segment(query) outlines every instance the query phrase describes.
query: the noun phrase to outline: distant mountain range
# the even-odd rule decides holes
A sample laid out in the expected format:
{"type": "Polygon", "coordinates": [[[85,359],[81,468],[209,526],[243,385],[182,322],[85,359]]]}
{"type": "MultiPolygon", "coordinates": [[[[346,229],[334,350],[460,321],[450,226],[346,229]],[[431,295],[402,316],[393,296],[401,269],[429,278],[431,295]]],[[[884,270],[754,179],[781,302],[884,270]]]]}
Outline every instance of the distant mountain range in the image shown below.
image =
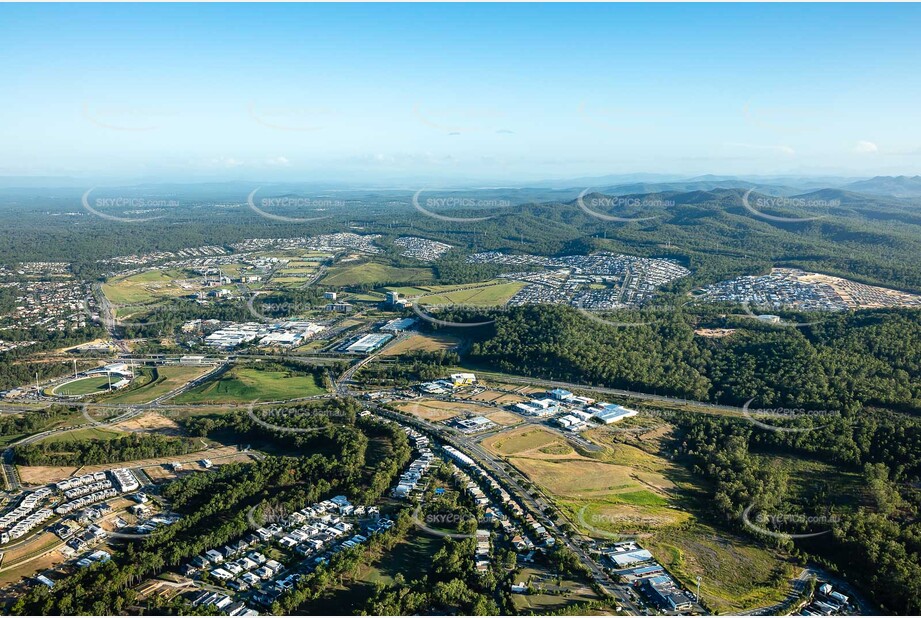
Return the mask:
{"type": "Polygon", "coordinates": [[[842,187],[847,190],[865,194],[882,195],[902,198],[907,197],[921,197],[921,176],[878,176],[870,179],[854,182],[842,187]]]}
{"type": "Polygon", "coordinates": [[[901,198],[921,198],[921,176],[881,176],[859,179],[852,177],[824,176],[807,177],[787,176],[755,176],[745,177],[714,175],[690,177],[660,174],[618,174],[610,175],[494,185],[421,182],[417,185],[405,182],[389,185],[374,182],[364,186],[339,181],[269,182],[258,181],[158,182],[143,179],[136,182],[92,182],[86,179],[60,176],[0,176],[0,190],[7,195],[69,195],[77,190],[81,192],[94,185],[101,187],[157,191],[206,199],[228,199],[261,186],[265,192],[285,192],[312,193],[334,191],[359,197],[363,194],[412,193],[419,189],[473,191],[502,195],[519,201],[562,199],[567,195],[585,190],[618,196],[656,193],[754,189],[761,194],[788,197],[825,189],[840,190],[855,194],[901,198]]]}

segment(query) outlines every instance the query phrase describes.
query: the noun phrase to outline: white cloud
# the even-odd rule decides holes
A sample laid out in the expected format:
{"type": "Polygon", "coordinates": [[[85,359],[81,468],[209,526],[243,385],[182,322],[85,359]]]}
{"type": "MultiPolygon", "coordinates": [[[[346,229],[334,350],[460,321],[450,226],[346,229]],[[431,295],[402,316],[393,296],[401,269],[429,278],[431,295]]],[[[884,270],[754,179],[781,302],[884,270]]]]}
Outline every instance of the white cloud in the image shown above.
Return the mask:
{"type": "Polygon", "coordinates": [[[853,150],[855,153],[864,154],[874,154],[879,152],[878,146],[874,143],[869,141],[861,140],[856,143],[856,144],[853,150]]]}
{"type": "Polygon", "coordinates": [[[266,164],[270,166],[286,167],[290,167],[290,162],[288,158],[284,156],[278,156],[273,158],[266,160],[266,164]]]}

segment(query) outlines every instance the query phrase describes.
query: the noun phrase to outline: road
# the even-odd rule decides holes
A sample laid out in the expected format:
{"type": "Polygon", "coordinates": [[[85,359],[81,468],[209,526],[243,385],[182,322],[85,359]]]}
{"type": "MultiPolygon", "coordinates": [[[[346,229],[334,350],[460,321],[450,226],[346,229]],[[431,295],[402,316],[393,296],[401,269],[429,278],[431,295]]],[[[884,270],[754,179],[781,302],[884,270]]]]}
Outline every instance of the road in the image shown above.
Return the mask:
{"type": "Polygon", "coordinates": [[[440,441],[451,445],[463,451],[497,479],[516,500],[539,522],[579,557],[592,574],[595,581],[605,594],[617,599],[619,605],[635,615],[639,615],[640,611],[627,594],[627,586],[614,582],[599,564],[577,543],[568,537],[544,511],[548,508],[555,509],[549,502],[540,497],[535,497],[520,485],[518,481],[507,472],[503,463],[487,451],[472,438],[452,433],[448,428],[431,423],[423,419],[408,417],[371,403],[370,408],[380,415],[400,423],[413,426],[440,441]]]}
{"type": "Polygon", "coordinates": [[[477,371],[477,375],[501,382],[542,386],[553,388],[562,388],[570,390],[584,391],[630,398],[674,404],[681,404],[700,407],[739,415],[743,415],[743,408],[738,407],[654,394],[618,389],[536,378],[524,377],[485,371],[477,371]]]}
{"type": "MultiPolygon", "coordinates": [[[[466,436],[446,426],[432,423],[423,419],[408,417],[375,404],[368,404],[375,412],[398,422],[416,427],[443,443],[452,445],[471,457],[490,474],[539,522],[556,538],[578,556],[602,591],[613,598],[630,614],[639,615],[642,611],[633,600],[630,587],[615,581],[575,538],[571,538],[546,512],[559,513],[551,500],[535,487],[526,490],[515,477],[507,471],[505,462],[487,451],[479,442],[484,436],[466,436]]],[[[584,385],[561,381],[536,379],[489,372],[479,372],[481,377],[501,382],[564,388],[673,404],[680,403],[736,414],[742,414],[742,408],[718,405],[626,390],[584,385]]],[[[401,333],[376,352],[352,363],[338,378],[331,394],[266,403],[280,404],[338,396],[355,396],[352,389],[355,374],[387,349],[408,337],[412,333],[401,333]]],[[[132,405],[126,415],[136,415],[148,410],[165,410],[190,407],[224,409],[243,406],[205,404],[178,406],[165,403],[170,399],[223,371],[236,356],[223,357],[223,363],[192,383],[186,384],[147,404],[132,405]]],[[[790,595],[783,603],[767,608],[752,610],[750,614],[770,613],[784,608],[793,602],[808,580],[808,574],[805,570],[794,582],[790,595]]],[[[8,448],[4,453],[4,474],[8,477],[15,474],[15,467],[10,465],[12,451],[8,448]]],[[[44,432],[28,438],[29,442],[38,440],[67,429],[44,432]]],[[[92,405],[99,408],[123,408],[126,406],[102,403],[92,405]]],[[[244,355],[248,358],[273,358],[277,355],[244,355]]],[[[305,358],[328,361],[332,358],[311,356],[305,358]]],[[[544,419],[529,419],[524,422],[544,423],[544,419]]],[[[568,439],[576,439],[567,433],[558,432],[568,439]]],[[[19,488],[18,477],[11,485],[19,488]]],[[[490,405],[480,401],[470,401],[479,405],[490,405]]],[[[111,424],[127,417],[106,421],[111,424]]],[[[290,354],[276,356],[291,359],[290,354]]],[[[336,360],[347,358],[338,356],[336,360]]]]}

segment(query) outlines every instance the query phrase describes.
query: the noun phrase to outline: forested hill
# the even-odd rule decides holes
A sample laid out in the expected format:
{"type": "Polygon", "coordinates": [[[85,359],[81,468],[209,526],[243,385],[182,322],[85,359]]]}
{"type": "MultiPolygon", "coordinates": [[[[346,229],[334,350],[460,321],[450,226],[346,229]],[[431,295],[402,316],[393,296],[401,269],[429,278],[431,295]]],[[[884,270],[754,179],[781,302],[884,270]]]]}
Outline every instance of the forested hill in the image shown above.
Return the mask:
{"type": "MultiPolygon", "coordinates": [[[[551,201],[522,201],[528,194],[520,189],[430,193],[433,197],[460,197],[500,204],[471,209],[431,207],[433,211],[458,217],[493,217],[483,221],[452,222],[422,215],[412,204],[414,191],[367,193],[329,209],[329,219],[301,224],[274,221],[258,215],[241,202],[222,206],[197,197],[191,204],[178,195],[181,206],[166,211],[163,218],[137,226],[102,219],[84,211],[78,198],[34,198],[13,204],[0,202],[0,211],[8,225],[0,251],[0,263],[12,264],[20,261],[65,260],[75,262],[78,273],[90,278],[104,269],[95,262],[108,257],[213,244],[225,246],[246,238],[296,237],[353,229],[382,234],[383,246],[397,236],[418,235],[450,243],[459,250],[443,261],[459,260],[472,251],[498,250],[553,255],[602,249],[647,256],[674,257],[689,266],[695,274],[681,283],[690,286],[753,272],[764,272],[772,265],[793,266],[921,293],[921,264],[911,256],[921,255],[921,200],[884,197],[828,189],[791,197],[805,202],[775,202],[773,197],[753,192],[748,201],[767,215],[797,218],[822,217],[816,220],[790,223],[760,217],[743,207],[744,188],[716,188],[708,190],[674,191],[617,196],[586,193],[581,203],[595,214],[654,218],[638,222],[609,222],[580,208],[575,188],[568,197],[551,201]]],[[[302,211],[279,209],[274,214],[303,216],[302,211]]]]}
{"type": "Polygon", "coordinates": [[[470,361],[517,374],[684,397],[697,400],[740,405],[754,397],[753,407],[782,406],[853,413],[869,404],[921,414],[921,318],[916,310],[895,310],[837,314],[806,328],[770,327],[740,317],[735,324],[742,327],[729,337],[713,339],[695,336],[694,327],[703,317],[680,311],[658,316],[658,321],[647,326],[611,327],[566,306],[530,306],[511,309],[496,316],[495,333],[471,346],[470,361]]]}

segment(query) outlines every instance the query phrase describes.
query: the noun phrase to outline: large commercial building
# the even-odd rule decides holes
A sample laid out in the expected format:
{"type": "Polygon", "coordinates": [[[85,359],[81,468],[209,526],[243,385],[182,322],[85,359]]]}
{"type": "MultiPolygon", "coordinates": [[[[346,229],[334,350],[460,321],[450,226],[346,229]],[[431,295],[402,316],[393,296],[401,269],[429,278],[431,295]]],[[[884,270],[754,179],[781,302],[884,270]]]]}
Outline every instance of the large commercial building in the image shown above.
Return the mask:
{"type": "Polygon", "coordinates": [[[588,409],[588,411],[592,413],[594,418],[598,421],[605,424],[611,424],[633,416],[637,416],[638,412],[616,404],[599,403],[597,406],[588,409]]]}
{"type": "Polygon", "coordinates": [[[364,354],[372,352],[380,347],[392,338],[391,334],[376,333],[374,334],[368,334],[362,337],[350,345],[346,349],[347,352],[364,354]]]}

